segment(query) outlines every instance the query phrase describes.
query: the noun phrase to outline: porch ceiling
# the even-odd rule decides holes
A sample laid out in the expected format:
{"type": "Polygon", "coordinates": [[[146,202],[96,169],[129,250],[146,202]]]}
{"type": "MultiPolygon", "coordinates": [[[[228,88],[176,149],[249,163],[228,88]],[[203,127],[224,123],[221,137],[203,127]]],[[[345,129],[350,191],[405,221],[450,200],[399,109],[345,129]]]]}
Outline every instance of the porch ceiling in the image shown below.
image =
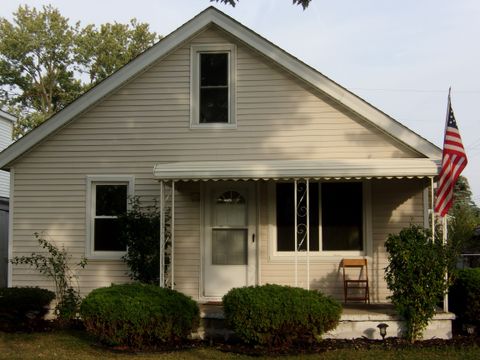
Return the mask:
{"type": "Polygon", "coordinates": [[[399,158],[397,159],[346,159],[324,160],[284,160],[228,161],[182,162],[159,163],[154,166],[153,173],[154,178],[161,180],[195,181],[220,180],[276,180],[299,179],[345,179],[378,178],[427,177],[438,175],[438,164],[430,159],[420,158],[399,158]]]}

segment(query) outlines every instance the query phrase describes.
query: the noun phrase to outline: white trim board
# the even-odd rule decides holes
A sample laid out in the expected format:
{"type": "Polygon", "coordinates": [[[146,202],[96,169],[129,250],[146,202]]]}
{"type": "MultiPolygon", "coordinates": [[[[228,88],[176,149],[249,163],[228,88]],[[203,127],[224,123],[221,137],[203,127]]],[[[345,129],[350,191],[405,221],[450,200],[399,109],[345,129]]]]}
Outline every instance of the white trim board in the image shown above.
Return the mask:
{"type": "Polygon", "coordinates": [[[169,53],[210,24],[214,24],[238,39],[246,45],[262,54],[291,73],[359,115],[376,127],[393,138],[398,140],[428,158],[438,161],[441,157],[441,150],[436,146],[357,96],[339,85],[319,72],[310,67],[222,12],[213,7],[209,7],[191,20],[161,40],[152,47],[84,94],[64,109],[3,151],[0,155],[0,168],[9,169],[17,158],[34,147],[46,138],[67,124],[107,95],[169,53]]]}

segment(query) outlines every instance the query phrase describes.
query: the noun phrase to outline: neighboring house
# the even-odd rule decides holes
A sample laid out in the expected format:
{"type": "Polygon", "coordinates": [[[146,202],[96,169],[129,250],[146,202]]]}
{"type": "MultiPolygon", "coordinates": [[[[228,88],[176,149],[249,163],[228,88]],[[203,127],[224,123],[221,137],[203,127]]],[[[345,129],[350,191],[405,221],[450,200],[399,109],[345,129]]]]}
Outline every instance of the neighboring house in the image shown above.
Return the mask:
{"type": "MultiPolygon", "coordinates": [[[[8,172],[0,170],[0,287],[4,287],[7,286],[8,274],[7,276],[8,268],[8,236],[9,202],[9,188],[10,178],[8,172]]],[[[15,117],[10,114],[0,110],[0,152],[12,143],[12,138],[13,124],[15,121],[15,117]]]]}
{"type": "MultiPolygon", "coordinates": [[[[200,302],[219,300],[231,287],[270,283],[287,284],[315,288],[343,300],[343,285],[338,263],[345,257],[369,259],[371,301],[386,302],[389,294],[384,280],[384,269],[387,264],[384,242],[387,236],[412,223],[428,225],[429,192],[441,155],[440,149],[328,78],[216,9],[208,8],[0,154],[0,167],[11,172],[13,186],[11,204],[13,219],[11,256],[26,255],[39,249],[33,232],[43,232],[48,239],[65,246],[76,260],[85,255],[89,264],[80,274],[79,283],[83,295],[95,288],[128,281],[127,269],[121,258],[125,251],[115,238],[116,214],[126,208],[128,195],[138,195],[144,200],[160,199],[166,213],[173,210],[174,258],[174,287],[200,302]],[[296,243],[301,243],[301,224],[307,217],[295,216],[295,184],[299,189],[297,211],[309,206],[309,256],[305,240],[295,252],[295,218],[300,228],[296,243]],[[309,202],[303,194],[307,179],[309,183],[309,202]]],[[[14,266],[9,282],[11,286],[51,286],[47,279],[26,267],[14,266]]]]}

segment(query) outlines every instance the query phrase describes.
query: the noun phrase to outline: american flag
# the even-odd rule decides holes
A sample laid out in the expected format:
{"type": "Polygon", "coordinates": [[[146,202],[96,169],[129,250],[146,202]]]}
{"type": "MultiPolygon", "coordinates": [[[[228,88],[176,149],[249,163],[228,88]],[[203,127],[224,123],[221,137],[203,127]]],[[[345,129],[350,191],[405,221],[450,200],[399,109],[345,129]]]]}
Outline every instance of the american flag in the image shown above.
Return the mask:
{"type": "Polygon", "coordinates": [[[447,113],[447,120],[445,132],[442,161],[442,166],[440,171],[436,195],[435,212],[439,214],[442,217],[446,215],[453,202],[453,191],[456,181],[467,164],[467,159],[452,107],[451,106],[450,95],[449,93],[447,113]]]}

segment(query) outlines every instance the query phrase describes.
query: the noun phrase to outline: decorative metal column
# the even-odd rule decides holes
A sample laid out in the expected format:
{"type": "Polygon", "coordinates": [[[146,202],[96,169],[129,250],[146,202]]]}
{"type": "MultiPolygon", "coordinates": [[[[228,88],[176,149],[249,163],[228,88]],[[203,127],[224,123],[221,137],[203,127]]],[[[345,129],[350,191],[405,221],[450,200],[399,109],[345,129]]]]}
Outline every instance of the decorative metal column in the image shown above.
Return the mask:
{"type": "Polygon", "coordinates": [[[160,230],[159,258],[160,256],[159,265],[159,286],[164,288],[165,284],[164,276],[165,268],[164,264],[165,262],[165,251],[164,253],[165,245],[165,207],[164,186],[164,182],[160,180],[160,196],[159,201],[160,223],[160,227],[159,232],[160,230]]]}
{"type": "Polygon", "coordinates": [[[159,206],[160,214],[160,255],[159,284],[161,287],[170,286],[173,290],[174,286],[174,229],[175,221],[174,217],[175,205],[175,181],[173,180],[169,183],[162,181],[160,183],[160,202],[159,206]]]}
{"type": "Polygon", "coordinates": [[[295,286],[298,286],[298,254],[306,242],[306,258],[307,290],[310,286],[310,261],[309,257],[310,247],[310,238],[309,227],[310,223],[309,214],[309,209],[310,205],[309,200],[309,180],[307,179],[303,181],[294,180],[294,217],[295,215],[294,224],[295,232],[294,236],[295,244],[294,262],[295,264],[295,286]]]}

